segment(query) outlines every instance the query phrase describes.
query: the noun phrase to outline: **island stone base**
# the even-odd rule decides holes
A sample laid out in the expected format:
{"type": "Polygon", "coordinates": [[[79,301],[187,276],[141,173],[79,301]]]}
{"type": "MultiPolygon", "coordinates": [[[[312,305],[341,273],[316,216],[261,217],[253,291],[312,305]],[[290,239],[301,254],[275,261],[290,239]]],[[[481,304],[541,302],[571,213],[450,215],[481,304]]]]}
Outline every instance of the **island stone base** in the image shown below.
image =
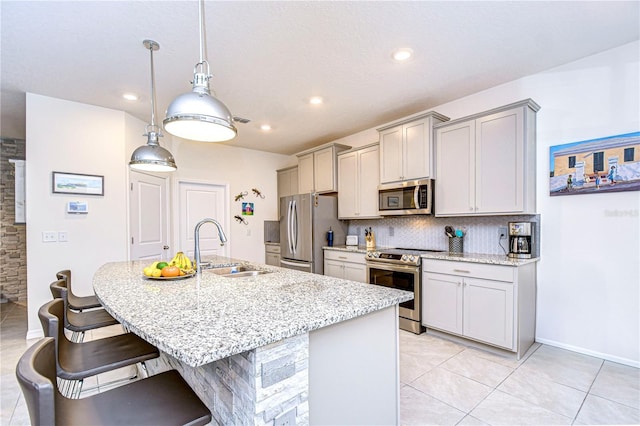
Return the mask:
{"type": "Polygon", "coordinates": [[[163,352],[159,358],[145,362],[150,376],[171,369],[177,370],[212,412],[213,424],[230,425],[271,425],[279,423],[298,424],[309,424],[309,376],[308,372],[309,358],[309,335],[306,333],[235,355],[198,367],[192,367],[163,352]]]}

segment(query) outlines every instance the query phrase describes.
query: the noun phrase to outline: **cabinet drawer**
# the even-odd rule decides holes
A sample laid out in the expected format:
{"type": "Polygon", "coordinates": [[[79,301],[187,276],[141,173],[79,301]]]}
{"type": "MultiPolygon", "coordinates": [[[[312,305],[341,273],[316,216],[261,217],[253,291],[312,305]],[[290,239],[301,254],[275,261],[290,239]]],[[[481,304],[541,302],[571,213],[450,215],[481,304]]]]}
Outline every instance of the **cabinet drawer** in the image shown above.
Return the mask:
{"type": "Polygon", "coordinates": [[[280,254],[281,252],[280,246],[279,245],[275,245],[267,244],[265,247],[266,253],[275,253],[280,254]]]}
{"type": "Polygon", "coordinates": [[[484,264],[458,261],[445,261],[439,260],[423,259],[423,272],[432,272],[453,275],[464,276],[508,282],[513,282],[516,268],[508,266],[484,264]]]}
{"type": "Polygon", "coordinates": [[[348,252],[337,250],[325,250],[324,255],[325,259],[334,260],[345,262],[350,262],[354,263],[365,264],[365,257],[364,253],[354,252],[348,252]]]}

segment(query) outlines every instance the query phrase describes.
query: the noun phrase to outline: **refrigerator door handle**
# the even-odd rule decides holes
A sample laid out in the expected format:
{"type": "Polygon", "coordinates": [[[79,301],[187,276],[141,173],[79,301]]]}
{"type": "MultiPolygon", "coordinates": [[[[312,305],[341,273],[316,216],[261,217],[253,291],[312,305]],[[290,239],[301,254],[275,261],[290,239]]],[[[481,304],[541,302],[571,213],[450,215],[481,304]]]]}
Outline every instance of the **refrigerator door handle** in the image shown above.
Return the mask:
{"type": "Polygon", "coordinates": [[[288,248],[290,252],[293,252],[292,244],[291,225],[292,219],[291,221],[292,205],[293,201],[289,201],[289,203],[287,213],[287,242],[288,248]]]}
{"type": "Polygon", "coordinates": [[[292,225],[293,231],[293,251],[294,255],[297,251],[298,245],[298,216],[297,203],[294,199],[293,204],[293,227],[292,225]]]}

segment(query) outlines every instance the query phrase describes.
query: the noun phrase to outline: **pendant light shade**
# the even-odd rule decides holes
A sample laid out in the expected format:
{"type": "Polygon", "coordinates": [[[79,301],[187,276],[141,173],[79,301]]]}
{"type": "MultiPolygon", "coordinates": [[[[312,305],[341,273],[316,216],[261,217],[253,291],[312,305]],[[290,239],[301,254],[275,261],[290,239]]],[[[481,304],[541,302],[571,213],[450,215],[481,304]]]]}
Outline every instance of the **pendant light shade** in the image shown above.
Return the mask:
{"type": "Polygon", "coordinates": [[[159,145],[159,137],[162,137],[160,129],[155,123],[155,89],[154,78],[153,51],[159,50],[159,44],[151,40],[144,40],[143,45],[150,51],[151,65],[151,123],[146,128],[147,144],[139,147],[133,152],[129,165],[133,169],[142,171],[161,172],[168,172],[175,171],[177,168],[173,155],[166,149],[159,145]]]}
{"type": "Polygon", "coordinates": [[[149,138],[147,144],[139,147],[133,152],[129,165],[132,169],[144,171],[161,172],[168,172],[175,171],[177,168],[174,158],[168,150],[160,146],[158,142],[158,138],[159,134],[148,126],[146,136],[149,138]]]}
{"type": "Polygon", "coordinates": [[[165,130],[173,135],[186,139],[207,142],[221,142],[235,138],[237,131],[233,123],[233,117],[227,107],[219,100],[210,94],[209,81],[211,76],[208,62],[204,58],[204,1],[199,0],[200,60],[194,68],[194,74],[192,92],[183,94],[174,99],[167,109],[165,118],[163,122],[165,130]]]}

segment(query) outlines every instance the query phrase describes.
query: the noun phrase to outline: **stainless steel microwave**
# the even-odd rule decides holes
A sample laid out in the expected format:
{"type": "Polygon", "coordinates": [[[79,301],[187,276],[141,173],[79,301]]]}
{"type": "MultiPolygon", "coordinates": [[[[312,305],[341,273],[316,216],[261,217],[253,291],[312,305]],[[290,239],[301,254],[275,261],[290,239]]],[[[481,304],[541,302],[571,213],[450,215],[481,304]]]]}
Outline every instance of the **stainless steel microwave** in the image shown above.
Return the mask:
{"type": "Polygon", "coordinates": [[[390,215],[432,214],[433,190],[433,180],[429,179],[423,179],[421,180],[407,181],[395,183],[383,184],[379,185],[379,212],[381,216],[390,215]]]}

